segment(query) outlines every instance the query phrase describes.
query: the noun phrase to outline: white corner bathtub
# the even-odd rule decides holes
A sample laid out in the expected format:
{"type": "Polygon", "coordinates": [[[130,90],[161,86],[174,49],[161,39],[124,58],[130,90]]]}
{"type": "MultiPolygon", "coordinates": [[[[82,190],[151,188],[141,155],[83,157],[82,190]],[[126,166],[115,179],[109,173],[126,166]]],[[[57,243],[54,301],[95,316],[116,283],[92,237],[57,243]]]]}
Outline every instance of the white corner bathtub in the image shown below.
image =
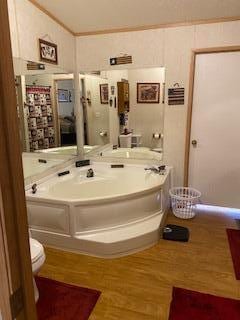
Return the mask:
{"type": "Polygon", "coordinates": [[[112,168],[109,163],[95,162],[90,166],[78,168],[72,166],[66,169],[71,173],[60,177],[56,173],[38,184],[36,194],[32,194],[31,187],[26,192],[29,223],[33,237],[47,245],[96,256],[103,257],[116,257],[144,249],[158,242],[160,238],[160,227],[169,206],[169,200],[168,193],[170,181],[170,171],[168,167],[164,176],[143,169],[150,166],[124,164],[124,168],[112,168]],[[93,178],[86,178],[88,168],[93,168],[95,174],[93,178]]]}

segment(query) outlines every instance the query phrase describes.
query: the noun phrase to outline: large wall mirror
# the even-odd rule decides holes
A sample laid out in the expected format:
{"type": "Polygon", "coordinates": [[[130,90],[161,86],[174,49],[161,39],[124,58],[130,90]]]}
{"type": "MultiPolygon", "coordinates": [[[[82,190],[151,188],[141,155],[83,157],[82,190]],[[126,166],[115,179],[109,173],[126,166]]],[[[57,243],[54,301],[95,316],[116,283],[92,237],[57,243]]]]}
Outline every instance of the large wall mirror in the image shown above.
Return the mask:
{"type": "Polygon", "coordinates": [[[74,76],[56,66],[44,65],[19,59],[14,59],[15,78],[19,127],[23,156],[23,165],[25,178],[33,177],[78,155],[77,144],[80,148],[80,142],[77,143],[77,128],[82,127],[83,136],[81,140],[81,153],[87,158],[91,155],[103,158],[139,159],[162,160],[163,154],[164,104],[164,95],[165,71],[164,67],[134,69],[126,69],[106,71],[79,72],[80,98],[79,104],[75,102],[74,76]],[[81,123],[77,125],[75,111],[77,106],[83,109],[81,123]]]}
{"type": "Polygon", "coordinates": [[[73,75],[68,73],[56,66],[48,65],[26,61],[19,59],[14,59],[15,82],[20,136],[21,140],[24,175],[25,179],[38,175],[53,167],[62,163],[72,158],[77,155],[76,138],[76,130],[74,110],[74,90],[73,75]]]}
{"type": "Polygon", "coordinates": [[[157,68],[127,69],[107,71],[96,71],[89,73],[80,73],[80,88],[84,119],[84,148],[95,148],[98,146],[107,146],[98,151],[98,155],[102,157],[115,158],[146,159],[161,160],[163,155],[164,104],[164,94],[165,70],[162,66],[157,68]]]}

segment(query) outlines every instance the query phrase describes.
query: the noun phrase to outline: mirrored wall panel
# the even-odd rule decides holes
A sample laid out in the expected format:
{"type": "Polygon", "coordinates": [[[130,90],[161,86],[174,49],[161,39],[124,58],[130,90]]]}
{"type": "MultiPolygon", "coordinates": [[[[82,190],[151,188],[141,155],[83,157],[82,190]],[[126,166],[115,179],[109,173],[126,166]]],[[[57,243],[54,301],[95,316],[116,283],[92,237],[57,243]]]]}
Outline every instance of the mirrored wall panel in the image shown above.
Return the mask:
{"type": "Polygon", "coordinates": [[[84,73],[80,74],[81,89],[81,98],[84,114],[84,138],[85,148],[94,148],[97,146],[107,146],[97,154],[102,157],[161,160],[163,155],[164,103],[165,68],[161,67],[154,68],[132,69],[93,72],[88,74],[84,73]]]}
{"type": "Polygon", "coordinates": [[[66,161],[77,155],[76,138],[76,130],[74,110],[74,96],[73,75],[67,73],[55,66],[14,59],[15,81],[20,136],[21,140],[24,176],[26,178],[42,173],[46,170],[66,161]]]}

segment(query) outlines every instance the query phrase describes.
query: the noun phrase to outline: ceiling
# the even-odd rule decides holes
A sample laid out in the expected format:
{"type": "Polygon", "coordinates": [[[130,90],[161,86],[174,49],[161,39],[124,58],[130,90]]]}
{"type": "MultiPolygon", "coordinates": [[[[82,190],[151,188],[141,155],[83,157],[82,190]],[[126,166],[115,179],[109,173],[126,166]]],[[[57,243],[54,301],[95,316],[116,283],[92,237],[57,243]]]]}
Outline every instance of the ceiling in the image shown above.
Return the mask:
{"type": "Polygon", "coordinates": [[[240,0],[29,0],[42,7],[74,33],[91,33],[103,31],[104,32],[119,29],[127,29],[143,27],[149,27],[154,25],[180,23],[192,22],[200,20],[216,19],[221,18],[227,18],[240,16],[240,0]]]}

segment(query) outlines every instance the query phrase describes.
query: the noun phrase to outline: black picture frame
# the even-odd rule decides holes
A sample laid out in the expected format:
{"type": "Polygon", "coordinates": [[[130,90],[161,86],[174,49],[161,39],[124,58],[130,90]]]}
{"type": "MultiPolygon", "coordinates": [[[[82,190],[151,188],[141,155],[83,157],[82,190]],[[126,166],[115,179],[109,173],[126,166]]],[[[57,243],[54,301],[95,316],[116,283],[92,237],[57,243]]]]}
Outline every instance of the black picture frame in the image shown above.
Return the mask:
{"type": "Polygon", "coordinates": [[[100,100],[101,104],[108,104],[109,102],[109,91],[108,84],[100,84],[100,100]]]}

